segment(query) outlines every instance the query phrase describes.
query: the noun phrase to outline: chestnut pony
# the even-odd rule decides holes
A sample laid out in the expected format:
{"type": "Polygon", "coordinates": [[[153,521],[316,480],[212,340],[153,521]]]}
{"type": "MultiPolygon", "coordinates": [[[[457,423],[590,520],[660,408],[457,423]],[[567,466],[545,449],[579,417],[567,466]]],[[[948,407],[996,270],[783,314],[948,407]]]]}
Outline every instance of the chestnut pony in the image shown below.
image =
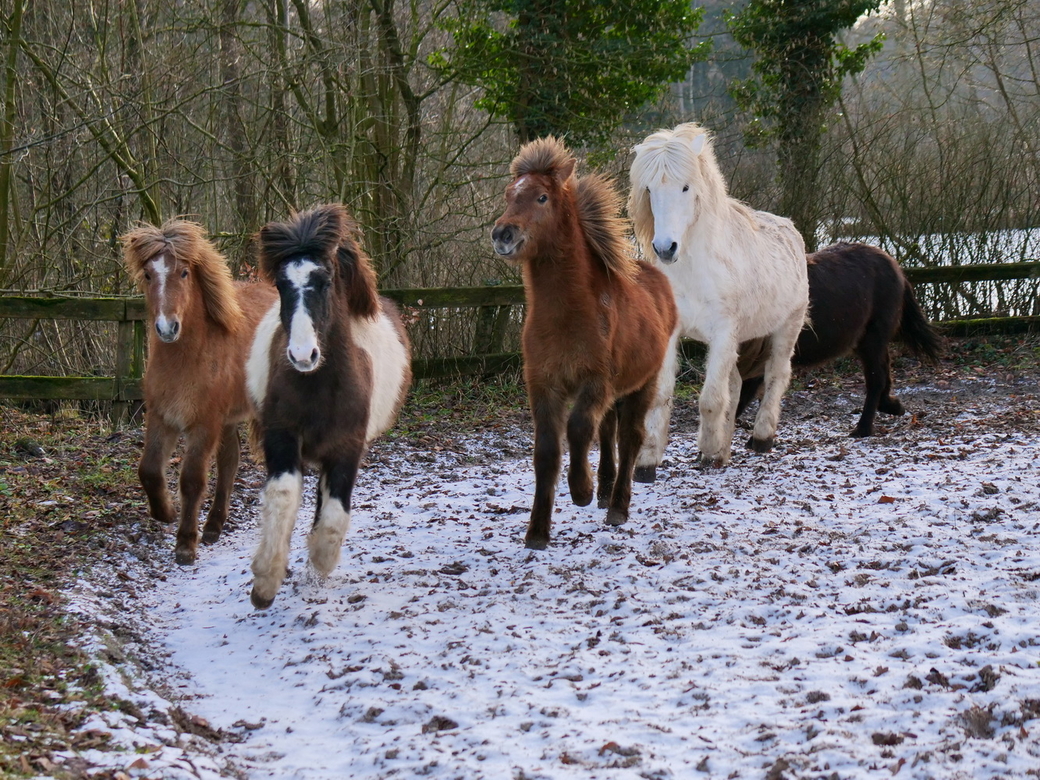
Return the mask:
{"type": "Polygon", "coordinates": [[[505,191],[506,209],[491,233],[496,254],[521,263],[528,311],[522,337],[525,379],[534,420],[535,497],[525,541],[528,548],[543,549],[548,545],[555,490],[561,463],[561,437],[565,424],[571,457],[568,479],[571,496],[577,506],[589,505],[594,493],[588,458],[592,438],[598,432],[601,446],[597,495],[601,507],[609,507],[606,522],[614,526],[628,520],[633,469],[644,435],[644,418],[657,393],[660,374],[672,375],[679,320],[669,283],[662,272],[633,258],[626,237],[626,223],[618,217],[620,199],[608,180],[595,175],[575,177],[575,159],[560,141],[550,136],[524,145],[510,167],[514,179],[505,191]],[[616,437],[619,463],[613,461],[616,437]]]}
{"type": "Polygon", "coordinates": [[[240,458],[238,423],[252,418],[256,410],[246,394],[245,358],[259,319],[276,298],[271,285],[233,282],[225,259],[208,240],[203,226],[185,220],[171,220],[158,227],[143,224],[121,236],[126,267],[145,297],[149,323],[148,360],[143,381],[146,416],[145,441],[138,474],[148,499],[151,515],[161,523],[172,523],[175,518],[164,472],[181,433],[186,437],[180,473],[180,521],[176,537],[175,560],[185,566],[196,561],[198,538],[198,514],[206,490],[209,465],[216,451],[217,461],[216,489],[202,533],[202,543],[213,543],[219,538],[228,514],[230,496],[240,458]]]}
{"type": "Polygon", "coordinates": [[[272,306],[259,327],[248,360],[248,387],[259,408],[267,473],[261,509],[260,544],[252,563],[254,578],[251,600],[255,608],[267,608],[273,601],[286,575],[291,535],[301,500],[303,466],[314,463],[320,470],[316,517],[308,541],[310,562],[319,575],[326,576],[338,563],[342,542],[349,527],[352,489],[367,445],[394,422],[411,379],[409,343],[394,303],[377,295],[375,273],[355,237],[356,227],[342,205],[329,204],[296,214],[289,222],[268,224],[259,232],[260,271],[277,285],[280,300],[272,306]]]}

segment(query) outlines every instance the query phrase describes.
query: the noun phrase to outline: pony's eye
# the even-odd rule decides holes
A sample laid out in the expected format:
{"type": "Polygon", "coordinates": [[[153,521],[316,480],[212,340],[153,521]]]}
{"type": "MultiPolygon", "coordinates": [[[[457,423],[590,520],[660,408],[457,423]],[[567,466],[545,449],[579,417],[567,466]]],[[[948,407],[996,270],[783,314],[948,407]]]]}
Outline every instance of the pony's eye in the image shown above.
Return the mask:
{"type": "Polygon", "coordinates": [[[147,281],[151,281],[151,274],[146,272],[145,274],[144,272],[144,279],[147,281]]]}
{"type": "Polygon", "coordinates": [[[548,201],[548,197],[547,194],[543,194],[537,199],[538,203],[544,204],[548,201]]]}
{"type": "Polygon", "coordinates": [[[685,193],[689,190],[689,185],[687,184],[686,186],[685,184],[682,191],[685,193]]]}
{"type": "Polygon", "coordinates": [[[183,270],[181,274],[181,278],[187,278],[189,274],[188,270],[186,269],[184,270],[183,270]]]}

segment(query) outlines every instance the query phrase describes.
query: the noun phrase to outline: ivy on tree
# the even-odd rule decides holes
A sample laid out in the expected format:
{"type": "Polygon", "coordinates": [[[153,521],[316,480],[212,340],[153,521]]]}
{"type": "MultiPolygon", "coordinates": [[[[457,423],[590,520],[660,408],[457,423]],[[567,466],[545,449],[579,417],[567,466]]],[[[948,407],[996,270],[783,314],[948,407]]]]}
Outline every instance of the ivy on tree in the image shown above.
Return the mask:
{"type": "Polygon", "coordinates": [[[870,57],[882,49],[883,33],[853,49],[841,43],[837,36],[854,25],[860,17],[879,8],[881,0],[751,0],[741,12],[729,18],[730,31],[737,42],[756,55],[752,77],[735,85],[732,91],[740,106],[754,115],[748,134],[754,141],[776,140],[779,182],[781,187],[780,213],[793,219],[811,252],[816,246],[816,229],[820,219],[818,195],[821,139],[826,127],[827,113],[839,96],[844,78],[862,71],[870,57]]]}
{"type": "Polygon", "coordinates": [[[702,19],[701,9],[692,9],[688,0],[629,0],[621,4],[610,0],[468,0],[448,27],[454,39],[454,48],[441,50],[431,57],[431,64],[451,79],[481,87],[483,93],[476,106],[513,124],[521,143],[549,134],[565,136],[571,144],[603,147],[618,126],[649,102],[658,99],[670,83],[683,79],[692,63],[705,57],[711,45],[691,41],[702,19]]]}

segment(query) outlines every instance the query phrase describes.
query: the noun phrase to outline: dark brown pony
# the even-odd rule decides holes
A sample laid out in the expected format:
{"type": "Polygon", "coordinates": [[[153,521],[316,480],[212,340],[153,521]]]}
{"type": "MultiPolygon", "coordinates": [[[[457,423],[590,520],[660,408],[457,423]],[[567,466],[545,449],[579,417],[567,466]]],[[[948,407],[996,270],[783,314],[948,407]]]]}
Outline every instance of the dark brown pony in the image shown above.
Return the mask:
{"type": "Polygon", "coordinates": [[[185,434],[185,449],[180,472],[180,519],[174,555],[178,564],[192,564],[197,557],[198,515],[206,489],[209,464],[217,452],[216,489],[202,534],[203,544],[217,541],[227,518],[230,496],[241,454],[237,424],[253,417],[256,411],[245,390],[245,359],[258,321],[276,298],[271,285],[234,283],[224,257],[210,244],[201,225],[183,220],[171,220],[159,227],[145,224],[121,236],[127,269],[145,296],[149,324],[148,360],[143,382],[146,412],[145,442],[138,473],[149,502],[151,516],[163,523],[172,523],[175,518],[164,471],[180,434],[185,434]]]}
{"type": "Polygon", "coordinates": [[[669,283],[660,271],[634,260],[626,239],[626,224],[618,216],[620,199],[608,181],[594,174],[580,179],[574,175],[575,160],[561,142],[551,137],[525,144],[511,164],[512,183],[505,189],[506,211],[496,222],[491,238],[497,254],[521,263],[528,313],[522,337],[525,378],[535,426],[534,465],[536,480],[535,496],[525,545],[542,550],[549,542],[554,493],[561,463],[561,437],[565,423],[571,458],[568,480],[573,502],[582,507],[592,502],[593,486],[588,457],[591,441],[598,430],[601,448],[597,496],[601,506],[609,506],[606,523],[617,526],[628,518],[634,462],[644,436],[644,419],[658,386],[658,377],[677,332],[677,313],[669,283]],[[619,464],[613,463],[616,437],[619,464]]]}
{"type": "Polygon", "coordinates": [[[309,560],[320,576],[328,575],[338,562],[342,543],[349,526],[352,489],[367,445],[394,422],[411,379],[409,343],[394,303],[377,295],[375,270],[355,238],[357,228],[342,205],[330,204],[297,214],[287,222],[267,224],[258,234],[261,272],[276,284],[280,297],[259,327],[248,360],[248,389],[259,407],[267,474],[261,511],[261,541],[252,563],[254,578],[251,600],[256,608],[269,607],[286,575],[290,540],[301,498],[303,468],[315,464],[320,472],[316,517],[309,538],[309,560]]]}
{"type": "MultiPolygon", "coordinates": [[[[866,397],[860,418],[851,435],[855,437],[867,437],[873,434],[873,423],[877,410],[892,415],[903,415],[904,407],[891,393],[892,383],[888,343],[898,334],[916,355],[937,361],[940,350],[940,340],[921,311],[910,284],[896,261],[880,248],[860,243],[838,243],[807,256],[809,289],[809,324],[800,332],[791,365],[803,367],[819,366],[854,351],[863,366],[866,388],[866,397]]],[[[737,417],[761,390],[764,361],[763,341],[742,343],[738,366],[743,380],[737,412],[737,417]]]]}

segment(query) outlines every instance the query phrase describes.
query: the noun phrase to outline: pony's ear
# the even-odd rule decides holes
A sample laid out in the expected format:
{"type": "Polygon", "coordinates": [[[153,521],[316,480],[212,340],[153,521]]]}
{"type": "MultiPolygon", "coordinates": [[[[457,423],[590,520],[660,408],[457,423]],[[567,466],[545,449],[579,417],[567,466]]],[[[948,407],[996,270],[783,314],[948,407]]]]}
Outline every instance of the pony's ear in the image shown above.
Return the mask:
{"type": "Polygon", "coordinates": [[[707,138],[707,133],[701,133],[690,141],[690,147],[694,155],[700,155],[704,148],[707,138]]]}
{"type": "Polygon", "coordinates": [[[553,172],[553,176],[562,184],[569,180],[574,173],[576,165],[575,157],[569,156],[565,158],[553,172]]]}
{"type": "Polygon", "coordinates": [[[379,312],[377,285],[377,278],[370,261],[354,240],[347,238],[338,246],[336,254],[339,274],[347,291],[347,301],[350,314],[356,317],[374,318],[379,312]]]}

